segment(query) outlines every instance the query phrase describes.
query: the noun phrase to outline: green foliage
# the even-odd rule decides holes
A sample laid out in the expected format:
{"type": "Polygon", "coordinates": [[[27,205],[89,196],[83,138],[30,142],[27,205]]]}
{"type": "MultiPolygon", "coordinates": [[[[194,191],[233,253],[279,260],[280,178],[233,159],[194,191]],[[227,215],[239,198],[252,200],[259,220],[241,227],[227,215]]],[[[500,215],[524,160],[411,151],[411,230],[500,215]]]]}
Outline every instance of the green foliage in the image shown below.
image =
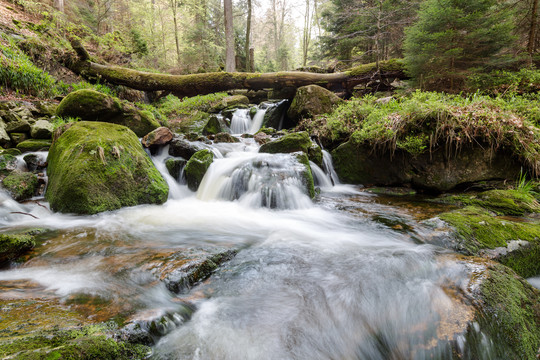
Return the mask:
{"type": "Polygon", "coordinates": [[[44,71],[35,66],[26,54],[21,51],[14,40],[0,33],[0,84],[19,93],[29,95],[47,97],[53,97],[59,94],[60,91],[54,78],[44,71]]]}
{"type": "Polygon", "coordinates": [[[466,96],[451,95],[439,93],[417,91],[408,97],[393,99],[386,103],[379,103],[374,96],[354,98],[338,107],[333,113],[322,118],[326,122],[324,126],[318,125],[310,130],[320,136],[334,141],[350,137],[357,143],[365,142],[375,147],[392,150],[399,148],[414,154],[425,152],[436,146],[448,146],[452,145],[457,147],[476,142],[485,144],[495,149],[503,146],[511,150],[518,156],[537,174],[540,169],[540,129],[524,116],[527,112],[523,103],[528,101],[517,96],[507,99],[502,97],[494,98],[477,94],[466,96]]]}
{"type": "Polygon", "coordinates": [[[98,83],[94,84],[89,83],[85,81],[79,81],[81,82],[73,83],[68,85],[63,83],[64,94],[68,94],[68,93],[83,89],[89,89],[94,90],[111,96],[118,97],[118,92],[109,86],[98,83]]]}
{"type": "Polygon", "coordinates": [[[408,70],[415,80],[423,87],[448,89],[455,90],[464,82],[468,71],[474,68],[480,69],[495,65],[495,61],[505,61],[500,52],[513,42],[513,13],[506,7],[500,6],[498,0],[427,0],[422,5],[419,14],[419,21],[406,31],[405,50],[405,59],[408,70]]]}
{"type": "Polygon", "coordinates": [[[508,94],[519,93],[517,94],[531,93],[531,94],[540,92],[540,70],[523,68],[518,71],[497,70],[496,72],[473,74],[467,78],[467,88],[470,90],[475,91],[479,90],[491,95],[508,94]]]}

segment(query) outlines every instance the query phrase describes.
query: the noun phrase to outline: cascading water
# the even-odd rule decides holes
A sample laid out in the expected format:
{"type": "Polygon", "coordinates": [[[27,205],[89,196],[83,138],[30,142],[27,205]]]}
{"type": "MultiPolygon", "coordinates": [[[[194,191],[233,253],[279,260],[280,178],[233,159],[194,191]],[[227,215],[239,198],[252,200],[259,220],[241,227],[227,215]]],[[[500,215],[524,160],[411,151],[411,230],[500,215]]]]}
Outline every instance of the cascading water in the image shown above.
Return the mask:
{"type": "MultiPolygon", "coordinates": [[[[324,152],[324,171],[311,164],[317,184],[322,190],[317,204],[307,196],[301,173],[306,169],[290,154],[260,154],[253,139],[241,139],[240,143],[207,145],[216,155],[196,194],[168,175],[165,165],[167,150],[163,149],[152,159],[171,187],[171,196],[165,205],[138,206],[91,216],[57,215],[38,203],[19,204],[0,191],[0,225],[3,229],[42,228],[49,230],[48,241],[37,248],[27,263],[0,271],[0,294],[25,298],[38,297],[65,300],[82,293],[104,299],[109,303],[110,314],[99,314],[105,319],[121,314],[180,312],[184,301],[197,309],[188,322],[178,321],[177,328],[162,338],[153,349],[155,359],[450,359],[455,355],[468,354],[471,346],[478,346],[475,359],[493,359],[493,343],[476,324],[473,328],[483,339],[480,345],[470,345],[463,335],[474,318],[472,308],[458,294],[466,291],[472,271],[465,262],[438,248],[413,241],[410,235],[381,226],[366,215],[373,205],[369,198],[350,187],[331,187],[338,182],[328,153],[324,152]],[[159,272],[200,253],[235,249],[239,253],[212,275],[209,281],[184,294],[175,294],[166,287],[159,272]]],[[[258,113],[253,122],[232,120],[233,133],[253,131],[258,113]]],[[[391,206],[378,205],[385,212],[396,212],[391,206]]],[[[421,228],[421,224],[409,218],[410,227],[421,228]]]]}
{"type": "Polygon", "coordinates": [[[242,134],[246,133],[253,134],[257,132],[261,128],[267,108],[265,107],[259,107],[252,120],[249,109],[237,109],[233,114],[231,121],[230,129],[232,134],[242,134]]]}

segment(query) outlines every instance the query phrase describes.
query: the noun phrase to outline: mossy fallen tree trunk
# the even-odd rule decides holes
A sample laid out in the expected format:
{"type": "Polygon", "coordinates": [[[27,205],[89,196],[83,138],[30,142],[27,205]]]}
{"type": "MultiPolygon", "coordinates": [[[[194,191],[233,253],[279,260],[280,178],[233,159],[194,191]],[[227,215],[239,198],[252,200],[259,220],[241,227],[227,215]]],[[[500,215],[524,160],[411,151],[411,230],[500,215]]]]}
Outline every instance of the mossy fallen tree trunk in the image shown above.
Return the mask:
{"type": "Polygon", "coordinates": [[[79,43],[75,42],[71,44],[78,54],[79,60],[69,66],[73,71],[90,80],[99,80],[144,91],[168,91],[180,97],[200,95],[236,89],[258,90],[271,88],[296,87],[315,84],[337,92],[351,92],[356,85],[374,82],[389,83],[396,79],[406,79],[402,64],[399,60],[390,60],[380,63],[379,72],[375,64],[362,65],[341,73],[324,74],[290,71],[271,73],[237,73],[219,72],[184,75],[175,75],[144,72],[116,66],[104,65],[92,62],[89,55],[79,43]]]}

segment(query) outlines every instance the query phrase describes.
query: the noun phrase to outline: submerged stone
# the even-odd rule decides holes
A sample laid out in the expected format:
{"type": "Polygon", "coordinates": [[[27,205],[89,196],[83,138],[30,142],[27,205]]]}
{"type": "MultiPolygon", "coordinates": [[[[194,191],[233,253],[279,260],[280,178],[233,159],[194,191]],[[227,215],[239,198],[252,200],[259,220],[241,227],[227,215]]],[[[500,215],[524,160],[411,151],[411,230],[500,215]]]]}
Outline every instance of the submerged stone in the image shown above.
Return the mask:
{"type": "Polygon", "coordinates": [[[54,211],[83,214],[91,214],[141,204],[161,204],[167,200],[168,186],[143,149],[136,135],[126,127],[118,125],[98,122],[78,122],[65,131],[52,146],[48,158],[48,167],[49,183],[45,196],[54,211]]]}
{"type": "Polygon", "coordinates": [[[190,158],[186,165],[184,170],[188,187],[193,191],[197,191],[198,188],[206,172],[210,166],[213,161],[214,155],[209,149],[205,149],[197,152],[190,158]]]}

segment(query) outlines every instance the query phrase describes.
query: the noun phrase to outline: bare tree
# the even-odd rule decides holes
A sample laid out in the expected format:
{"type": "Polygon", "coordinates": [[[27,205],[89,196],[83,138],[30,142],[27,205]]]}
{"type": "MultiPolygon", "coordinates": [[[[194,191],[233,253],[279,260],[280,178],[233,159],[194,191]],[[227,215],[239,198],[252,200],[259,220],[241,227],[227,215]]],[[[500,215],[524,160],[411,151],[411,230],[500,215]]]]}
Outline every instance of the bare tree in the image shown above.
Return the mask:
{"type": "Polygon", "coordinates": [[[54,6],[58,11],[63,12],[64,12],[64,0],[54,0],[54,6]]]}
{"type": "Polygon", "coordinates": [[[170,0],[170,5],[172,10],[174,27],[174,32],[176,48],[177,58],[177,64],[180,65],[181,63],[181,58],[179,42],[179,38],[178,21],[177,17],[178,7],[182,4],[177,0],[170,0]]]}
{"type": "Polygon", "coordinates": [[[246,35],[245,47],[246,61],[246,71],[248,72],[252,71],[251,67],[250,50],[250,40],[251,26],[252,6],[252,2],[251,0],[247,0],[247,14],[246,35]]]}
{"type": "Polygon", "coordinates": [[[303,60],[303,66],[306,66],[307,62],[308,52],[311,39],[311,32],[312,16],[310,12],[310,0],[306,0],[306,6],[304,18],[304,24],[302,44],[303,60]]]}
{"type": "Polygon", "coordinates": [[[226,47],[226,62],[225,67],[227,72],[235,72],[235,57],[234,46],[235,48],[234,39],[233,19],[232,4],[232,0],[224,0],[224,13],[225,25],[226,47]]]}

